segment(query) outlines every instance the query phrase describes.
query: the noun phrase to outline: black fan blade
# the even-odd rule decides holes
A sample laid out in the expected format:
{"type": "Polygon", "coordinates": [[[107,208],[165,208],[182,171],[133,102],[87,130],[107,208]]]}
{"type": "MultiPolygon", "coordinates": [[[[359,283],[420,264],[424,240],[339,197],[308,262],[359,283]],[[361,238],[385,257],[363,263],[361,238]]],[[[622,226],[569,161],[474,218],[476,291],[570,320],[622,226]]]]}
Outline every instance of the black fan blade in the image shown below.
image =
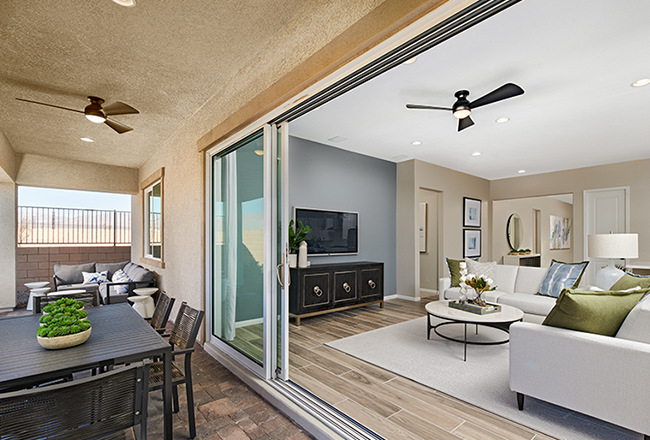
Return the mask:
{"type": "Polygon", "coordinates": [[[459,119],[458,132],[459,132],[474,125],[474,123],[470,116],[468,116],[462,119],[459,119]]]}
{"type": "Polygon", "coordinates": [[[112,115],[135,114],[139,114],[139,111],[128,105],[121,102],[115,102],[103,108],[104,113],[108,116],[112,115]]]}
{"type": "Polygon", "coordinates": [[[45,103],[30,100],[18,98],[15,99],[17,100],[25,102],[37,104],[50,107],[71,111],[79,113],[84,113],[84,111],[64,107],[45,103]]]}
{"type": "Polygon", "coordinates": [[[504,85],[476,100],[470,103],[470,108],[473,109],[489,104],[510,98],[519,95],[524,94],[524,90],[516,84],[508,83],[504,85]]]}
{"type": "Polygon", "coordinates": [[[449,111],[453,110],[451,108],[434,106],[420,105],[410,104],[406,104],[407,109],[426,109],[441,110],[445,110],[449,111]]]}
{"type": "Polygon", "coordinates": [[[134,129],[123,124],[113,121],[107,119],[104,123],[120,134],[122,134],[133,130],[134,129]]]}

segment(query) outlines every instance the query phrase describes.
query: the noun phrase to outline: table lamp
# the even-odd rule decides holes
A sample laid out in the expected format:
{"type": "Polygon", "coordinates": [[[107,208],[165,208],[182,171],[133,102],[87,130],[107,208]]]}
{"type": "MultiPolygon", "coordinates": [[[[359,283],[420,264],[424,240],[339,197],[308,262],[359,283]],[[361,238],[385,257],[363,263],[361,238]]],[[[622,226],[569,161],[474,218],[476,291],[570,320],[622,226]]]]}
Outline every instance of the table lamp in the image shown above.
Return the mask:
{"type": "Polygon", "coordinates": [[[609,259],[608,266],[599,270],[596,275],[595,285],[607,291],[617,281],[621,278],[624,273],[615,267],[615,260],[619,259],[638,258],[638,234],[624,233],[588,235],[588,256],[591,258],[605,258],[609,259]]]}

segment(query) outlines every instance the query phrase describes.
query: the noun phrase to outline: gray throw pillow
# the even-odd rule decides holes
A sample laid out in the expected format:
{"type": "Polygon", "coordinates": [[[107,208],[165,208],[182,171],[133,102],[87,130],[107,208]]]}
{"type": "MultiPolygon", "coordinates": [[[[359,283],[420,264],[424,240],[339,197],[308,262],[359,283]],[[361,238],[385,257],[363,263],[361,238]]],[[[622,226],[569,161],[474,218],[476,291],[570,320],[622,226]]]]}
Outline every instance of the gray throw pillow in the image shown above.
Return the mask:
{"type": "Polygon", "coordinates": [[[80,284],[84,282],[82,272],[95,272],[95,263],[86,263],[88,264],[76,265],[62,265],[58,264],[54,265],[54,273],[57,277],[60,284],[80,284]]]}
{"type": "Polygon", "coordinates": [[[132,266],[124,270],[131,280],[131,281],[138,282],[153,281],[154,277],[154,273],[143,267],[138,265],[133,264],[132,266]]]}
{"type": "Polygon", "coordinates": [[[128,261],[123,262],[115,263],[96,263],[96,272],[108,271],[108,279],[111,280],[115,272],[120,269],[124,269],[128,261]]]}

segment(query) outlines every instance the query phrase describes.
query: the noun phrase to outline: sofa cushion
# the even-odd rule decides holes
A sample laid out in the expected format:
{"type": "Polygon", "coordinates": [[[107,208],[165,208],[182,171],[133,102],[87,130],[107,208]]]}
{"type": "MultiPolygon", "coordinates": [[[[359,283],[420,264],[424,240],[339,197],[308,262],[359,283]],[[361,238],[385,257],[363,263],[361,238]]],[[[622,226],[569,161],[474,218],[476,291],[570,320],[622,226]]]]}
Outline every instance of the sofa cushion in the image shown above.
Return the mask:
{"type": "Polygon", "coordinates": [[[650,277],[645,277],[626,273],[615,283],[611,286],[610,290],[624,290],[632,288],[637,286],[643,288],[650,288],[650,277]]]}
{"type": "Polygon", "coordinates": [[[599,292],[564,289],[560,295],[554,308],[550,311],[542,325],[546,325],[608,336],[615,336],[629,312],[634,308],[642,297],[648,293],[649,289],[636,290],[627,292],[619,291],[605,291],[599,292]]]}
{"type": "Polygon", "coordinates": [[[574,288],[578,286],[583,273],[589,262],[585,261],[580,263],[565,263],[553,259],[551,265],[543,281],[538,294],[558,298],[563,289],[568,288],[574,288]]]}
{"type": "Polygon", "coordinates": [[[617,338],[632,340],[646,343],[650,343],[650,295],[646,295],[643,299],[639,301],[635,307],[631,310],[623,322],[616,335],[617,338]]]}
{"type": "Polygon", "coordinates": [[[496,277],[494,280],[499,290],[505,293],[513,293],[516,291],[515,288],[519,266],[509,265],[496,265],[496,277]]]}
{"type": "Polygon", "coordinates": [[[91,263],[76,265],[62,265],[58,264],[54,265],[54,274],[58,277],[60,284],[80,284],[84,281],[83,277],[82,272],[95,272],[95,262],[91,263]]]}
{"type": "Polygon", "coordinates": [[[108,271],[104,271],[102,272],[82,272],[83,280],[83,284],[96,284],[108,281],[108,271]]]}
{"type": "Polygon", "coordinates": [[[546,268],[530,267],[521,266],[518,269],[514,292],[529,294],[535,294],[539,291],[543,281],[546,276],[547,270],[546,268]]]}
{"type": "Polygon", "coordinates": [[[497,300],[499,304],[503,304],[515,307],[523,311],[524,313],[545,316],[552,310],[556,303],[556,299],[555,298],[538,295],[533,295],[529,293],[509,293],[501,296],[497,300]]]}
{"type": "Polygon", "coordinates": [[[492,279],[496,284],[496,262],[480,262],[470,259],[466,258],[465,261],[467,265],[467,269],[468,275],[472,274],[476,276],[483,276],[484,279],[492,279]]]}
{"type": "Polygon", "coordinates": [[[128,261],[116,263],[96,263],[96,268],[95,268],[97,272],[107,271],[108,275],[107,276],[109,280],[112,280],[113,276],[116,271],[125,267],[128,261]]]}
{"type": "Polygon", "coordinates": [[[97,291],[99,284],[95,283],[88,284],[78,283],[73,284],[63,285],[57,286],[57,291],[78,290],[83,290],[89,292],[97,291]]]}
{"type": "Polygon", "coordinates": [[[125,267],[124,271],[132,281],[136,282],[140,282],[153,281],[154,279],[154,273],[143,267],[135,264],[133,264],[127,268],[125,267]]]}

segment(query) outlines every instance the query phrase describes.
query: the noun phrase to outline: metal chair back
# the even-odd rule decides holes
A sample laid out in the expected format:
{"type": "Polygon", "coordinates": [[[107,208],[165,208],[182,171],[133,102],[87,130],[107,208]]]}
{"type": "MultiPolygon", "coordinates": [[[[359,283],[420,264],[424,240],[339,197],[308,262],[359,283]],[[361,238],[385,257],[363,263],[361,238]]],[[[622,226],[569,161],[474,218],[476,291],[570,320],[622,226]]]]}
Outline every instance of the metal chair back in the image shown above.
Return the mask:
{"type": "Polygon", "coordinates": [[[150,321],[150,325],[159,332],[164,330],[169,319],[169,317],[175,301],[175,298],[170,297],[163,291],[161,291],[155,308],[154,312],[150,321]]]}
{"type": "Polygon", "coordinates": [[[146,439],[146,428],[149,374],[149,363],[140,363],[87,378],[59,384],[7,393],[0,393],[0,438],[14,440],[49,439],[88,440],[116,433],[140,424],[140,438],[146,439]]]}
{"type": "Polygon", "coordinates": [[[63,294],[57,291],[57,295],[38,296],[34,296],[33,311],[34,314],[38,314],[42,312],[42,308],[57,301],[58,299],[66,297],[75,299],[84,302],[84,307],[94,307],[99,306],[99,297],[97,291],[88,291],[90,292],[63,294]]]}

